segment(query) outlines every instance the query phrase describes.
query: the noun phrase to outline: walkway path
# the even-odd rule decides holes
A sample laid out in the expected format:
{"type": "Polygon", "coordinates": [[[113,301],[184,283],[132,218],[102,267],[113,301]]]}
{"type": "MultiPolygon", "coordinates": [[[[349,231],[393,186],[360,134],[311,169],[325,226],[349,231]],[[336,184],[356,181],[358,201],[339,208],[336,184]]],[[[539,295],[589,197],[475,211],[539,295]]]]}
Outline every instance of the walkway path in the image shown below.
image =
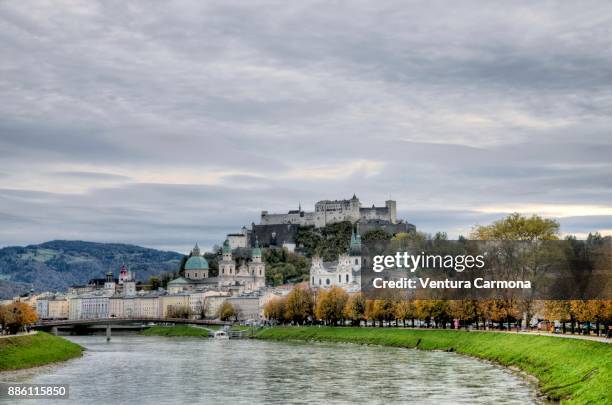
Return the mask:
{"type": "MultiPolygon", "coordinates": [[[[602,336],[595,336],[564,334],[555,334],[546,332],[538,331],[520,331],[517,333],[524,335],[533,335],[563,338],[577,339],[597,341],[603,343],[612,344],[612,339],[607,338],[602,336]]],[[[515,331],[499,330],[481,330],[471,329],[468,331],[473,332],[488,333],[492,332],[499,333],[504,333],[517,334],[516,329],[515,331]]],[[[413,328],[407,327],[402,329],[425,330],[443,330],[439,329],[413,328]]],[[[460,330],[465,331],[463,328],[460,330]]]]}
{"type": "Polygon", "coordinates": [[[598,341],[604,343],[608,343],[608,344],[612,343],[612,339],[600,336],[581,335],[563,334],[556,334],[544,332],[520,332],[518,333],[530,335],[531,334],[543,336],[578,339],[598,341]]]}
{"type": "Polygon", "coordinates": [[[0,338],[7,338],[24,336],[36,334],[38,332],[36,331],[31,331],[24,333],[20,333],[12,335],[0,335],[0,338]]]}

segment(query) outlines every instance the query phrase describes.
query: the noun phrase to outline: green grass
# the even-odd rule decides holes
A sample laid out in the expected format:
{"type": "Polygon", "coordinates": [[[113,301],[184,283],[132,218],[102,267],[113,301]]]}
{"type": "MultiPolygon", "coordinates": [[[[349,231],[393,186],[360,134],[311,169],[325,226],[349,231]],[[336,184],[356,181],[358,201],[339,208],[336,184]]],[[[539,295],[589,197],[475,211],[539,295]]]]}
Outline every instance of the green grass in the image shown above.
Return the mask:
{"type": "Polygon", "coordinates": [[[185,325],[177,325],[173,326],[153,326],[147,329],[143,330],[140,334],[146,336],[160,336],[179,337],[183,336],[194,337],[208,337],[209,333],[207,329],[185,325]]]}
{"type": "Polygon", "coordinates": [[[292,327],[265,328],[257,333],[256,338],[275,340],[307,340],[372,344],[399,347],[452,351],[492,361],[507,366],[514,366],[538,378],[540,391],[550,399],[571,403],[612,403],[612,345],[593,341],[564,338],[505,333],[470,332],[450,330],[421,330],[370,328],[292,327]]]}
{"type": "Polygon", "coordinates": [[[79,345],[62,338],[42,332],[39,332],[33,335],[6,337],[0,338],[0,371],[13,370],[44,365],[55,362],[62,361],[81,356],[84,349],[79,345]]]}

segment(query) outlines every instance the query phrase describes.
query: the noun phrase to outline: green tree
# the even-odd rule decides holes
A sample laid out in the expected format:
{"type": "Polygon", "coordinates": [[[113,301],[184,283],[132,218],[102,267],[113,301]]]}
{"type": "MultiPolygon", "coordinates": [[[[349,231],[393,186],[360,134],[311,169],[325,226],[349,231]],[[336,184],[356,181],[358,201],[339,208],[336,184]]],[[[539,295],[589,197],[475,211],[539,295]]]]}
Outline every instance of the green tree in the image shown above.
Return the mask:
{"type": "Polygon", "coordinates": [[[409,232],[401,232],[396,234],[396,235],[390,240],[399,242],[403,241],[412,242],[421,242],[427,240],[428,238],[427,234],[424,233],[419,231],[411,231],[409,232]]]}
{"type": "MultiPolygon", "coordinates": [[[[527,241],[532,242],[536,241],[555,240],[559,240],[559,224],[556,220],[544,218],[537,215],[533,215],[528,217],[518,213],[513,213],[489,225],[475,227],[471,234],[471,238],[477,240],[527,241]]],[[[533,306],[533,299],[527,298],[518,303],[512,300],[511,304],[508,302],[497,302],[492,306],[494,315],[503,314],[507,317],[508,322],[512,319],[517,317],[516,310],[522,309],[526,314],[526,319],[531,319],[534,311],[533,306]]],[[[542,275],[539,272],[538,259],[540,247],[534,244],[528,254],[524,254],[520,259],[522,265],[516,267],[528,267],[531,273],[532,282],[542,275]]],[[[508,254],[509,258],[513,254],[508,254]]]]}
{"type": "Polygon", "coordinates": [[[477,240],[521,240],[525,241],[544,240],[559,240],[559,224],[556,220],[543,218],[537,215],[533,215],[528,217],[518,213],[513,213],[504,218],[486,226],[476,226],[471,234],[471,238],[477,240]]]}
{"type": "Polygon", "coordinates": [[[307,257],[311,257],[315,255],[320,255],[325,261],[335,260],[339,254],[347,251],[350,242],[351,234],[353,230],[353,224],[349,221],[343,221],[325,226],[321,228],[315,228],[311,226],[299,227],[298,234],[296,242],[298,246],[304,253],[307,257]]]}
{"type": "Polygon", "coordinates": [[[362,240],[365,242],[372,241],[391,240],[391,235],[385,231],[383,230],[378,229],[374,229],[365,233],[362,237],[362,240]]]}
{"type": "Polygon", "coordinates": [[[160,279],[158,276],[150,276],[148,281],[150,290],[155,291],[162,286],[160,279]]]}

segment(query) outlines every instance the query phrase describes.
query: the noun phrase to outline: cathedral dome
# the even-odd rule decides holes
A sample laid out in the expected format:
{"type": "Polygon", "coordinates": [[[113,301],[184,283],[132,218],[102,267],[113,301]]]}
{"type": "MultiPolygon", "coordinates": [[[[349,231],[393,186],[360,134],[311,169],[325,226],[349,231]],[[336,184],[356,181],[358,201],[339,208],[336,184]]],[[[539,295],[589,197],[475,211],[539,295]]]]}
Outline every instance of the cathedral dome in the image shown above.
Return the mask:
{"type": "Polygon", "coordinates": [[[191,256],[187,261],[185,265],[185,270],[191,270],[208,269],[209,267],[207,260],[201,256],[197,255],[199,256],[191,256]]]}

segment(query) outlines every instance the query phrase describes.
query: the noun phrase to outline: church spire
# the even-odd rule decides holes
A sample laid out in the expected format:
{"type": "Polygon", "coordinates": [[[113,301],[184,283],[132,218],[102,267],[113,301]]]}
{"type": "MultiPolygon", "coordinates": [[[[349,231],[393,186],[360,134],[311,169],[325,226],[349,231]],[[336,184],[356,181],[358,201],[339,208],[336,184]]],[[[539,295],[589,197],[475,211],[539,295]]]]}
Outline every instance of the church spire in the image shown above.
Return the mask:
{"type": "Polygon", "coordinates": [[[201,256],[200,251],[197,241],[194,247],[191,252],[192,256],[201,256]]]}
{"type": "Polygon", "coordinates": [[[358,232],[355,231],[355,228],[353,228],[352,231],[351,239],[349,249],[349,254],[352,255],[357,255],[357,256],[361,255],[361,238],[358,232]]]}
{"type": "Polygon", "coordinates": [[[251,254],[252,258],[257,258],[261,257],[261,251],[260,246],[257,238],[256,237],[254,247],[252,250],[251,254]]]}

